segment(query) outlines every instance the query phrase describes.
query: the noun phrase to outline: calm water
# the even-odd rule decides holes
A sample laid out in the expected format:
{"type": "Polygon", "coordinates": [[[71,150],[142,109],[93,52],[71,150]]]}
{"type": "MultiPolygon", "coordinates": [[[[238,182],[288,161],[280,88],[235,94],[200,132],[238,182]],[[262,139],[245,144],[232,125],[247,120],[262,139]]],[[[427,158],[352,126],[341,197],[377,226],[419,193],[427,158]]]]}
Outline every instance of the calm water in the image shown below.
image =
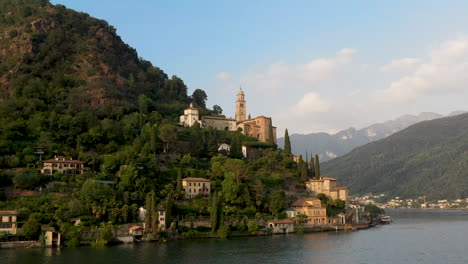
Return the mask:
{"type": "Polygon", "coordinates": [[[28,249],[24,250],[6,250],[0,251],[0,263],[65,263],[69,264],[116,263],[136,264],[143,263],[254,263],[262,264],[273,263],[436,263],[468,263],[468,210],[439,211],[405,210],[387,210],[394,220],[393,224],[356,232],[338,233],[332,232],[326,233],[306,234],[301,236],[293,235],[281,235],[266,237],[236,238],[229,240],[215,240],[177,241],[165,243],[150,243],[135,245],[126,245],[103,249],[89,248],[53,250],[28,249]]]}

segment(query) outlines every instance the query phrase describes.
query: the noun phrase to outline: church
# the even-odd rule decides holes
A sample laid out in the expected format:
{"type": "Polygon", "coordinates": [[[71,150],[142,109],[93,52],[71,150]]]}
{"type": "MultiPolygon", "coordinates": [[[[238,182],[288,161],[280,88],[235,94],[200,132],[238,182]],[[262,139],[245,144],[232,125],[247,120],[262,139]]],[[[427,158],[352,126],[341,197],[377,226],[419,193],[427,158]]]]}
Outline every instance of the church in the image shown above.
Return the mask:
{"type": "Polygon", "coordinates": [[[180,116],[180,124],[186,127],[190,127],[196,123],[199,123],[202,128],[211,128],[219,130],[234,131],[240,130],[244,134],[256,138],[261,142],[270,142],[270,129],[272,130],[273,142],[277,142],[276,133],[276,127],[273,126],[271,117],[261,116],[247,119],[247,110],[244,92],[240,89],[237,95],[235,119],[216,116],[202,116],[200,121],[198,109],[191,104],[190,107],[184,110],[184,114],[180,116]]]}

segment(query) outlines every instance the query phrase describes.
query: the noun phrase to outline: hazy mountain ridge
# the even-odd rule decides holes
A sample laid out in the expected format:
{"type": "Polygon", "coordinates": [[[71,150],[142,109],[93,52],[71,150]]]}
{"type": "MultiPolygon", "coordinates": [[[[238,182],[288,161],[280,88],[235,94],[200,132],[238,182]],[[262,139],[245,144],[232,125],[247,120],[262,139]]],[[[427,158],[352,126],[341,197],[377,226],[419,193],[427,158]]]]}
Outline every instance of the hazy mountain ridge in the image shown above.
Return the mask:
{"type": "MultiPolygon", "coordinates": [[[[310,154],[319,154],[322,160],[325,161],[344,155],[355,148],[377,140],[385,138],[414,124],[424,121],[440,118],[445,116],[436,113],[424,112],[417,115],[405,115],[398,118],[381,123],[374,124],[358,130],[352,127],[334,134],[323,133],[299,134],[294,134],[290,135],[293,153],[305,156],[306,152],[310,154]]],[[[451,116],[465,113],[465,111],[455,111],[446,116],[451,116]]],[[[278,138],[278,144],[281,148],[284,144],[284,138],[278,138]]]]}
{"type": "Polygon", "coordinates": [[[424,195],[434,199],[451,198],[461,198],[468,197],[468,113],[454,116],[421,122],[411,126],[384,139],[360,147],[345,155],[322,164],[322,174],[331,177],[337,178],[341,184],[348,186],[352,194],[383,193],[405,197],[416,197],[424,195]]]}

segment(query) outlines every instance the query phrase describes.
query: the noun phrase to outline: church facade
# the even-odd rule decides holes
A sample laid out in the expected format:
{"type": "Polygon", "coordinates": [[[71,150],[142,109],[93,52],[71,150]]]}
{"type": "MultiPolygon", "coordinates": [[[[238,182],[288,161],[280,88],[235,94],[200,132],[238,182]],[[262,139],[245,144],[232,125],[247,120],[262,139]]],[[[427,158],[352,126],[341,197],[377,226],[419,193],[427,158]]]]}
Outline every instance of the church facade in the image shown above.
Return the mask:
{"type": "Polygon", "coordinates": [[[184,115],[180,115],[180,124],[185,126],[190,127],[196,123],[199,123],[201,127],[229,131],[235,131],[239,130],[244,134],[256,138],[261,142],[270,142],[270,136],[273,136],[273,142],[277,142],[276,133],[276,127],[273,126],[271,117],[261,116],[254,118],[247,119],[247,111],[244,91],[240,89],[237,95],[235,119],[212,116],[202,116],[200,121],[198,114],[198,110],[191,105],[184,111],[184,115]]]}

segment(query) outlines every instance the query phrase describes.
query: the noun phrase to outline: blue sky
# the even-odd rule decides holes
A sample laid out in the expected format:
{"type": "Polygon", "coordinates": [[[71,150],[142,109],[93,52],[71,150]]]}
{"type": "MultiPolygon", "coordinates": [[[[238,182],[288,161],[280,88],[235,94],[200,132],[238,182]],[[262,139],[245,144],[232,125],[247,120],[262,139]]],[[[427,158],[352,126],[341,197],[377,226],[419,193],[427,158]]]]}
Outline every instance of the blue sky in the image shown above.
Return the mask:
{"type": "Polygon", "coordinates": [[[446,114],[457,109],[468,110],[467,77],[459,77],[468,67],[468,1],[278,1],[274,0],[242,1],[186,1],[53,0],[53,4],[60,4],[105,20],[117,28],[117,33],[143,57],[169,74],[181,77],[189,87],[189,93],[199,87],[208,93],[208,105],[219,104],[227,116],[234,116],[235,93],[240,85],[245,89],[248,111],[253,115],[270,115],[278,127],[280,136],[286,126],[291,131],[300,133],[324,131],[331,132],[353,126],[359,128],[375,122],[382,122],[402,115],[430,111],[446,114]]]}

